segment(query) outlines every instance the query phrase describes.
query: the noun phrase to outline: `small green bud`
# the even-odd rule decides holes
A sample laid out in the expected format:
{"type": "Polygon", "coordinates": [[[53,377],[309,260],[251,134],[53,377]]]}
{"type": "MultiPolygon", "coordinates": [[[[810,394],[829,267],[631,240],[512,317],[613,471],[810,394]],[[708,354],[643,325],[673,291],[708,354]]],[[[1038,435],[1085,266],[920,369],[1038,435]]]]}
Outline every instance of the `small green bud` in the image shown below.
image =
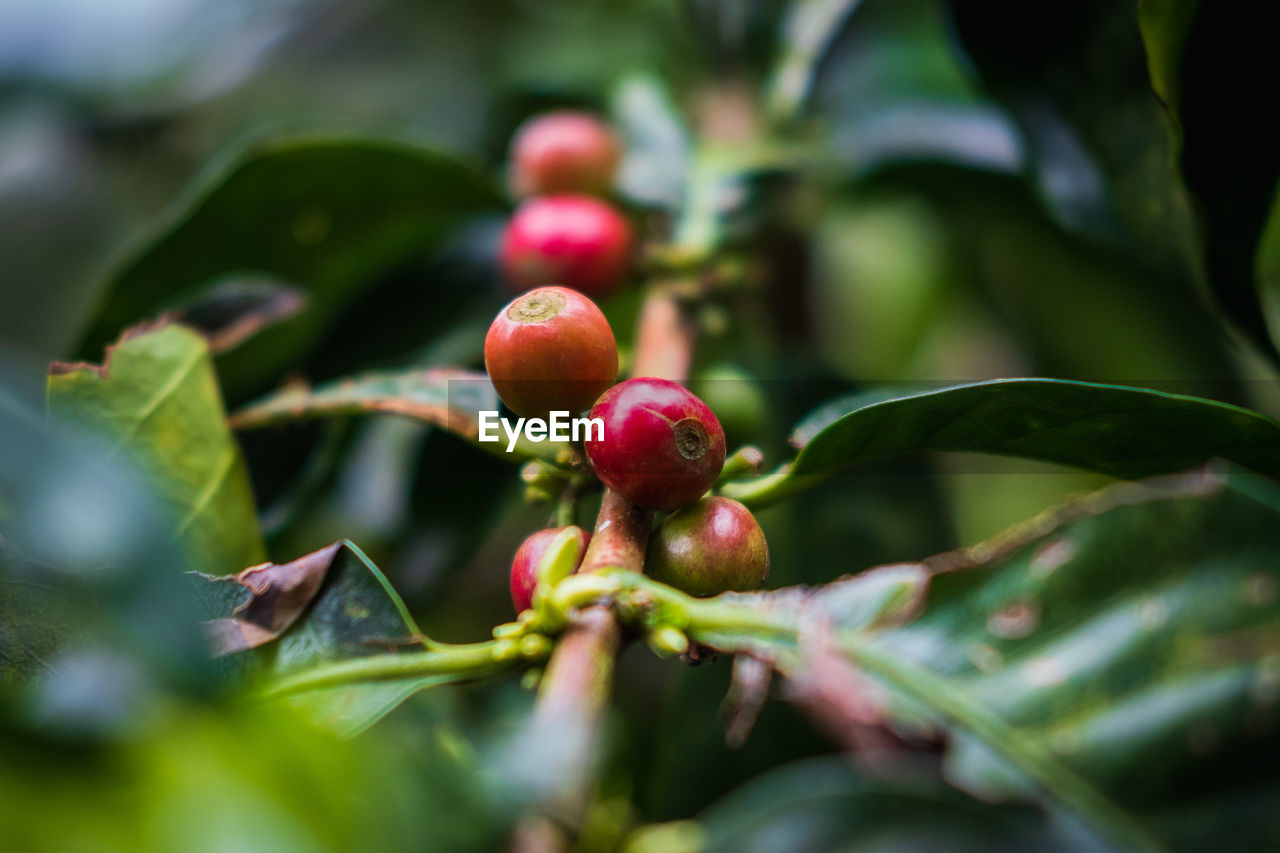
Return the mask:
{"type": "Polygon", "coordinates": [[[508,637],[517,637],[523,634],[526,629],[525,625],[518,621],[505,623],[495,626],[492,630],[492,636],[496,639],[500,639],[508,637]]]}
{"type": "Polygon", "coordinates": [[[520,639],[520,655],[529,660],[544,660],[550,655],[552,648],[552,641],[542,634],[530,633],[520,639]]]}
{"type": "Polygon", "coordinates": [[[684,654],[689,649],[689,641],[686,635],[676,627],[668,624],[656,626],[649,634],[647,640],[650,647],[659,657],[668,657],[684,654]]]}
{"type": "Polygon", "coordinates": [[[507,661],[517,659],[520,655],[520,645],[518,641],[513,639],[508,638],[495,641],[491,654],[495,661],[507,661]]]}

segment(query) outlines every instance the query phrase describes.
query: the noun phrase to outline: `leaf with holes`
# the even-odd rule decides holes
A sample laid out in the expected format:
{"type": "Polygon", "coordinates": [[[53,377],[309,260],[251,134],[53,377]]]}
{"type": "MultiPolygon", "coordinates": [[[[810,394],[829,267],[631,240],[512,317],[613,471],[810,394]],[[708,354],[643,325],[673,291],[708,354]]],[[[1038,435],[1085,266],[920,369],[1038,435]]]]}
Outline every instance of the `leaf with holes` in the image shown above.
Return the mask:
{"type": "Polygon", "coordinates": [[[180,325],[163,325],[133,328],[108,350],[102,365],[54,363],[48,377],[47,402],[50,415],[103,436],[117,452],[131,457],[141,468],[149,486],[166,508],[174,537],[178,540],[188,569],[219,575],[261,562],[265,556],[247,470],[239,448],[228,427],[207,344],[198,334],[180,325]]]}
{"type": "MultiPolygon", "coordinates": [[[[1031,797],[1082,822],[1109,841],[1131,850],[1179,841],[1176,819],[1242,796],[1273,769],[1280,738],[1276,714],[1280,701],[1280,487],[1251,473],[1223,467],[1189,475],[1114,485],[980,545],[913,565],[883,567],[811,592],[793,588],[688,605],[690,637],[720,651],[763,656],[803,689],[822,679],[827,711],[856,698],[863,723],[870,703],[900,732],[917,735],[938,729],[950,736],[945,770],[952,781],[987,798],[1031,797]]],[[[1273,809],[1238,816],[1239,838],[1262,843],[1280,831],[1273,809]]]]}
{"type": "Polygon", "coordinates": [[[792,466],[759,481],[727,485],[722,492],[757,507],[864,461],[910,453],[952,451],[1007,455],[1082,468],[1117,477],[1130,478],[1182,470],[1219,456],[1273,477],[1280,477],[1280,423],[1251,410],[1207,399],[1129,387],[1050,379],[1010,379],[982,382],[896,395],[877,391],[860,393],[822,406],[796,427],[792,441],[801,448],[792,466]]]}

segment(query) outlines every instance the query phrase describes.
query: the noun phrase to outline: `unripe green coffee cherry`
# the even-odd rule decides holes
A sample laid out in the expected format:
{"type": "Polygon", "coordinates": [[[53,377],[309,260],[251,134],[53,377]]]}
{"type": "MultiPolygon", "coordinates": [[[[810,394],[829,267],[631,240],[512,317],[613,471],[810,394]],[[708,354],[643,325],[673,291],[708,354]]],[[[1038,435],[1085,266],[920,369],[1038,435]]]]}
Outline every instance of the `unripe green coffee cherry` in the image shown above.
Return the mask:
{"type": "Polygon", "coordinates": [[[763,532],[749,510],[739,502],[723,497],[707,497],[671,514],[655,531],[648,547],[645,570],[653,578],[695,596],[711,596],[727,591],[743,591],[761,587],[768,573],[770,557],[763,532]]]}

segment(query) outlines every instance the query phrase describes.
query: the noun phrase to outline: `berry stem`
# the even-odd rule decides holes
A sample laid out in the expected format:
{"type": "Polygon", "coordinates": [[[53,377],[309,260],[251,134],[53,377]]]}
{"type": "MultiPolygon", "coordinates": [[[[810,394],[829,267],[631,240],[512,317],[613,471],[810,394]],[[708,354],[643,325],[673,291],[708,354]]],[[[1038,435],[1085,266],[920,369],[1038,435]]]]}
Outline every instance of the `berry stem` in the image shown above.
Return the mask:
{"type": "Polygon", "coordinates": [[[641,313],[637,338],[637,349],[632,375],[636,377],[648,377],[683,382],[689,374],[697,327],[690,321],[672,288],[655,284],[646,298],[641,313]]]}
{"type": "MultiPolygon", "coordinates": [[[[593,786],[590,758],[598,741],[601,718],[611,695],[616,658],[621,642],[621,627],[616,613],[606,605],[595,605],[574,613],[566,631],[553,652],[542,679],[533,722],[534,729],[545,731],[572,754],[558,757],[575,770],[564,777],[571,781],[540,804],[543,812],[558,818],[569,835],[576,834],[586,813],[593,786]],[[556,733],[564,734],[567,726],[576,730],[573,737],[555,737],[556,733]]],[[[686,379],[697,334],[669,289],[656,283],[649,285],[640,317],[633,374],[679,381],[686,379]]],[[[609,488],[605,490],[593,534],[578,573],[617,567],[641,574],[651,526],[651,513],[633,505],[609,488]]],[[[554,850],[567,848],[571,839],[559,832],[550,832],[546,819],[530,815],[517,824],[513,845],[514,850],[554,850]]]]}

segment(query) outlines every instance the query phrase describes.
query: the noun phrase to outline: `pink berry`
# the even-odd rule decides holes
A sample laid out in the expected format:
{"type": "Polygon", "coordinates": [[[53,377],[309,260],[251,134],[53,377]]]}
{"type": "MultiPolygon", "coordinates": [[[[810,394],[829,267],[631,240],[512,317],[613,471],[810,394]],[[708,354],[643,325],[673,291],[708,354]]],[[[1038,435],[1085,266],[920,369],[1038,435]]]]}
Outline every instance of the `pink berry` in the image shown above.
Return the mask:
{"type": "Polygon", "coordinates": [[[526,538],[517,550],[512,563],[510,578],[510,588],[513,605],[518,614],[532,606],[532,598],[537,582],[536,570],[549,545],[562,530],[569,529],[576,530],[579,535],[583,552],[590,539],[590,533],[575,526],[570,528],[549,528],[537,531],[526,538]]]}
{"type": "Polygon", "coordinates": [[[621,283],[630,269],[632,250],[632,230],[627,220],[609,204],[590,197],[577,195],[559,195],[536,198],[526,202],[517,209],[504,232],[500,253],[500,264],[506,278],[517,290],[555,284],[575,289],[596,298],[609,294],[621,283]]]}

